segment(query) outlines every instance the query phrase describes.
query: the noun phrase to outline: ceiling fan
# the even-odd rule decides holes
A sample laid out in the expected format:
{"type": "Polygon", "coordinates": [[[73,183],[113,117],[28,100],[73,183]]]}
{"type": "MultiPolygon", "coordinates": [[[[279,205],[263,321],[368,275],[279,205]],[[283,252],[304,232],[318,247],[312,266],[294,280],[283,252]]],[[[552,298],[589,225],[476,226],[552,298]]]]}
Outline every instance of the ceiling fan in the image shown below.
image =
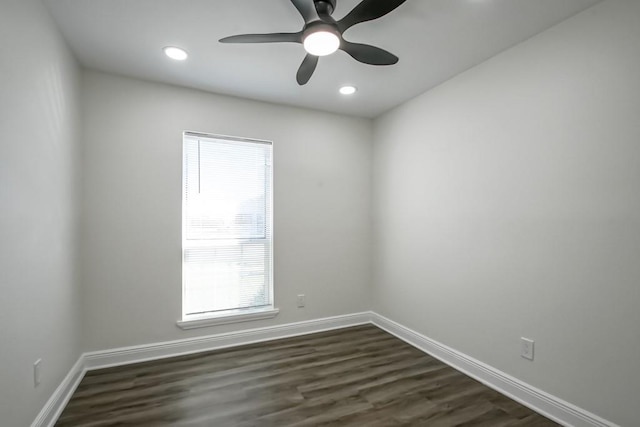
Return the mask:
{"type": "Polygon", "coordinates": [[[306,24],[300,32],[292,33],[246,34],[226,37],[218,41],[225,43],[272,43],[287,42],[303,44],[307,54],[297,72],[297,81],[299,85],[304,85],[309,81],[316,68],[320,56],[328,55],[339,49],[347,53],[359,62],[372,65],[391,65],[398,62],[398,57],[383,49],[373,46],[346,41],[343,37],[343,33],[352,26],[364,22],[377,19],[391,12],[407,0],[364,0],[343,18],[337,21],[331,16],[336,6],[336,0],[290,0],[300,13],[306,24]]]}

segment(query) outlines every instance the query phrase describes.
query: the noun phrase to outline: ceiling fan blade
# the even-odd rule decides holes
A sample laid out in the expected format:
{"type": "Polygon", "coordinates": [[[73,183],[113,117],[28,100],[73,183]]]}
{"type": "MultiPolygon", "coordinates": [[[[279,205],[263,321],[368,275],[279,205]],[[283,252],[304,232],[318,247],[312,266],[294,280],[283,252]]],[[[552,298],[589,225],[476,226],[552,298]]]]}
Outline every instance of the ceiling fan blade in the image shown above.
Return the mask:
{"type": "Polygon", "coordinates": [[[392,65],[398,62],[399,58],[398,57],[383,49],[373,46],[362,44],[352,43],[342,40],[340,48],[358,61],[366,64],[375,65],[392,65]]]}
{"type": "Polygon", "coordinates": [[[304,59],[298,71],[296,76],[298,84],[302,86],[306,84],[310,79],[316,68],[318,61],[319,57],[311,54],[307,54],[304,59]]]}
{"type": "Polygon", "coordinates": [[[245,34],[226,37],[219,40],[222,43],[270,43],[289,42],[302,43],[302,32],[296,33],[281,33],[259,34],[245,34]]]}
{"type": "Polygon", "coordinates": [[[404,3],[407,0],[364,0],[338,22],[338,27],[342,33],[352,26],[364,22],[377,19],[391,12],[404,3]]]}
{"type": "Polygon", "coordinates": [[[319,17],[313,0],[291,0],[292,3],[296,8],[304,19],[305,23],[308,23],[319,19],[319,17]]]}

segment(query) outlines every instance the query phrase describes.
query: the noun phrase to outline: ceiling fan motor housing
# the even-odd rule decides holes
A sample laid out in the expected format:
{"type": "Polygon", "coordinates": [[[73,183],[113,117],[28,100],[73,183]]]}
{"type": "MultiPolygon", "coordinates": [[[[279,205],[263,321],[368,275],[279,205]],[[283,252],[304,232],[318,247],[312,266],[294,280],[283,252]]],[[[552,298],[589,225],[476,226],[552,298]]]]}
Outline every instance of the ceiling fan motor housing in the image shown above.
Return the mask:
{"type": "Polygon", "coordinates": [[[303,39],[307,35],[314,32],[322,31],[326,32],[330,32],[334,34],[339,37],[341,36],[336,24],[329,23],[321,21],[316,21],[308,24],[303,31],[303,39]]]}

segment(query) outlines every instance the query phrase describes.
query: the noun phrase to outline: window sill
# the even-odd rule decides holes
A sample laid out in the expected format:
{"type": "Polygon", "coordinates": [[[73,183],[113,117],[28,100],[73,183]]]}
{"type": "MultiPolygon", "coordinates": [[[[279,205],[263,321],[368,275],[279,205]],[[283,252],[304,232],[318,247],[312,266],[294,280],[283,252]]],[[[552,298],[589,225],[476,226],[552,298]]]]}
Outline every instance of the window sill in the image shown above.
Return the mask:
{"type": "Polygon", "coordinates": [[[268,319],[276,317],[280,310],[276,308],[269,308],[265,309],[256,310],[233,314],[219,315],[205,315],[189,316],[176,322],[177,326],[185,330],[212,326],[235,323],[268,319]]]}

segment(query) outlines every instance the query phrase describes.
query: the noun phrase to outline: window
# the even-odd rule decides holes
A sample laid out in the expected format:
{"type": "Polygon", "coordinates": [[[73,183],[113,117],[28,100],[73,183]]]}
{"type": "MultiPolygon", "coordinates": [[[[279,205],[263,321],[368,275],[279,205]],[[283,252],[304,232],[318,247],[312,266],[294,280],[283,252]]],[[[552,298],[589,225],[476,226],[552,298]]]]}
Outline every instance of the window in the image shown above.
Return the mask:
{"type": "Polygon", "coordinates": [[[275,316],[278,311],[273,309],[272,256],[272,147],[271,142],[185,132],[183,140],[183,318],[179,325],[186,328],[275,316]]]}

